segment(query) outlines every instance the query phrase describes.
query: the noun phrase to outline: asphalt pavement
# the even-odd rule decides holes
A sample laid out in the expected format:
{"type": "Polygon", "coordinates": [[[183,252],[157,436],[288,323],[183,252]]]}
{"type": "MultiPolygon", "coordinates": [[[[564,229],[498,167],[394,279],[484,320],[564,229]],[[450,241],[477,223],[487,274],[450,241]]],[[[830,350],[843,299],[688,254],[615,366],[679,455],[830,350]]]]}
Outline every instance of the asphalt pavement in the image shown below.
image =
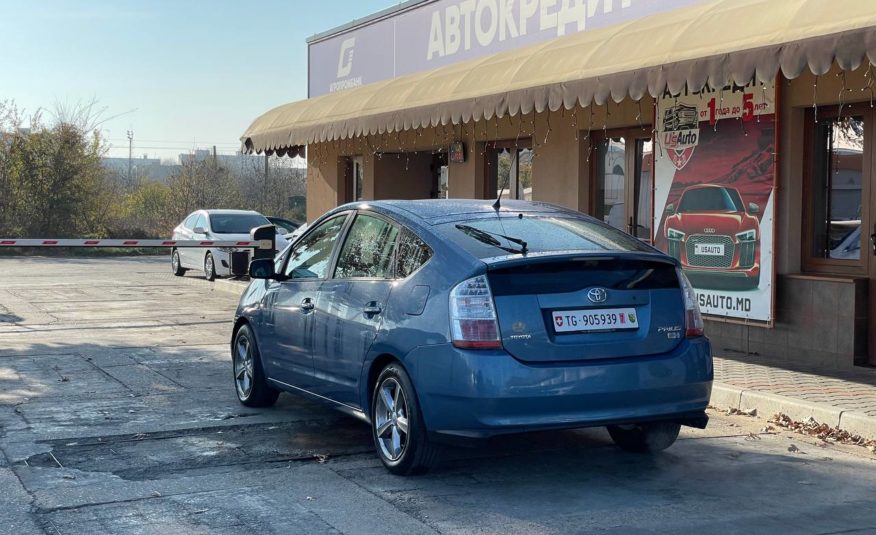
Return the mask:
{"type": "Polygon", "coordinates": [[[498,438],[476,449],[447,449],[438,468],[425,476],[406,478],[389,475],[374,456],[367,425],[289,394],[272,409],[247,409],[236,402],[227,345],[236,298],[234,283],[210,283],[195,274],[173,278],[167,258],[76,259],[0,257],[0,533],[92,534],[97,533],[443,533],[876,533],[876,509],[872,508],[876,476],[876,457],[864,448],[832,444],[768,427],[766,418],[710,412],[712,419],[708,430],[685,429],[677,444],[662,454],[641,457],[616,450],[602,428],[498,438]]]}

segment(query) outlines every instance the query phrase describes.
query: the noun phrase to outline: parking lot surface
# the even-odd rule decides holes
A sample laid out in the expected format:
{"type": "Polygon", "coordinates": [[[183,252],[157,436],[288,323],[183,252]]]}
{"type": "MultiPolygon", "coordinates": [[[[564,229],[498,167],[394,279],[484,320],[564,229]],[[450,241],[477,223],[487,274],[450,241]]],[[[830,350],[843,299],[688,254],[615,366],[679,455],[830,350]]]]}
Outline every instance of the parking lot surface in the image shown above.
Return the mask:
{"type": "Polygon", "coordinates": [[[285,393],[273,409],[247,409],[236,402],[227,345],[236,299],[233,286],[216,286],[195,275],[172,277],[167,258],[77,259],[0,257],[0,533],[84,533],[473,533],[876,533],[876,508],[872,508],[876,477],[875,457],[865,449],[816,443],[813,439],[768,430],[765,419],[712,413],[707,431],[685,429],[677,445],[655,456],[639,456],[615,450],[603,429],[542,433],[496,439],[477,449],[447,449],[438,468],[425,476],[404,478],[389,475],[375,458],[367,425],[285,393]]]}

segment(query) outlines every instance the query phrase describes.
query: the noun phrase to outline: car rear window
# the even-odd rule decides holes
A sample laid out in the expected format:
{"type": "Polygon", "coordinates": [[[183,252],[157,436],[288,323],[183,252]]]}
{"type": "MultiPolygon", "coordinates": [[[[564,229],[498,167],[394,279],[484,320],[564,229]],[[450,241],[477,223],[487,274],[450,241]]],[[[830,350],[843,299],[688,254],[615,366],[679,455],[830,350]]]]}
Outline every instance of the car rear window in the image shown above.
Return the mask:
{"type": "Polygon", "coordinates": [[[246,234],[250,233],[251,229],[264,225],[270,224],[266,217],[258,214],[211,214],[210,219],[212,231],[219,234],[246,234]]]}
{"type": "Polygon", "coordinates": [[[451,241],[459,245],[477,258],[486,258],[511,254],[520,251],[522,247],[520,241],[526,242],[527,252],[592,251],[629,251],[654,252],[651,248],[639,240],[627,234],[601,223],[582,218],[564,217],[531,217],[505,216],[501,218],[490,218],[446,223],[438,226],[439,231],[451,241]]]}

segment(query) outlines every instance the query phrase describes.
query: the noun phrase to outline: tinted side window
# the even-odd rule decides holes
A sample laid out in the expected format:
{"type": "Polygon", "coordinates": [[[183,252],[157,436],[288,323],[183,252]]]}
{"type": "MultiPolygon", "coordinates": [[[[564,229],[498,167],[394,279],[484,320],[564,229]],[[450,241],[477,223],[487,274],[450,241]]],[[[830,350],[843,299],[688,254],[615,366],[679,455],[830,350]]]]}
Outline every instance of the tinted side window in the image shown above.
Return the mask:
{"type": "Polygon", "coordinates": [[[404,229],[398,242],[395,266],[396,277],[401,278],[405,278],[417,270],[431,258],[432,254],[432,250],[411,231],[404,229]]]}
{"type": "Polygon", "coordinates": [[[358,215],[351,228],[341,253],[335,273],[336,278],[366,277],[371,278],[392,278],[392,263],[393,253],[398,232],[398,227],[382,219],[366,215],[358,215]]]}
{"type": "Polygon", "coordinates": [[[331,219],[323,223],[307,236],[300,241],[291,252],[285,271],[285,275],[291,278],[326,278],[333,248],[347,215],[343,215],[331,219]]]}

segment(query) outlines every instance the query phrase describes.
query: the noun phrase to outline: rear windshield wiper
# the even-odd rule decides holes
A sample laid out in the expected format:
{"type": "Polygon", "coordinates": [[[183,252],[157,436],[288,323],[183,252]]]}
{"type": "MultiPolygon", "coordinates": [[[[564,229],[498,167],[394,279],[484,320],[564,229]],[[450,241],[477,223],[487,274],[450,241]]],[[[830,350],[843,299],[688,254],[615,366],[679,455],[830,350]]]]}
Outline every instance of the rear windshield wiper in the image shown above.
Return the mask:
{"type": "Polygon", "coordinates": [[[527,241],[497,233],[483,230],[467,225],[457,224],[455,227],[469,236],[483,243],[496,247],[513,254],[521,254],[526,255],[528,250],[527,241]],[[520,250],[504,246],[493,236],[501,238],[520,246],[520,250]]]}

